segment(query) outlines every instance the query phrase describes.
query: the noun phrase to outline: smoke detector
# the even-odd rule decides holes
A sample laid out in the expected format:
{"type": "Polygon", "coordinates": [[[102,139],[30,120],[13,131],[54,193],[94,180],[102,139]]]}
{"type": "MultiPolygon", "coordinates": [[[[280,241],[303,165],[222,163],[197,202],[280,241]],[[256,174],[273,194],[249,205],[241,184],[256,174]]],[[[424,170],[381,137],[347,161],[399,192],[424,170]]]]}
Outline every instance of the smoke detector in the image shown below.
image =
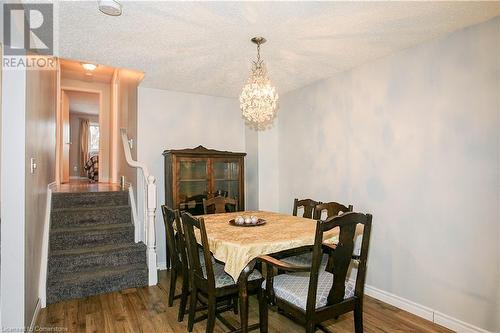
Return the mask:
{"type": "Polygon", "coordinates": [[[112,16],[120,16],[122,13],[122,6],[118,1],[112,0],[101,0],[99,1],[98,2],[98,7],[101,12],[107,15],[112,16]]]}

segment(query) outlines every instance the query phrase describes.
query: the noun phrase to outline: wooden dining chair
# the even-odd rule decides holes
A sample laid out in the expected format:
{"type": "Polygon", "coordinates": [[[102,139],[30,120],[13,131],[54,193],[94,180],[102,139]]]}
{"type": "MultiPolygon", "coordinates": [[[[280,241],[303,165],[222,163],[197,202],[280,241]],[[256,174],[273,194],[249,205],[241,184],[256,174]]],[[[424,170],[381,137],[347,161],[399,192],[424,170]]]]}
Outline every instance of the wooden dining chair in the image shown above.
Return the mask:
{"type": "MultiPolygon", "coordinates": [[[[237,329],[221,316],[220,313],[234,309],[230,302],[238,296],[239,288],[231,276],[224,271],[224,264],[210,260],[212,256],[209,247],[204,218],[196,218],[186,212],[182,212],[182,223],[185,237],[188,256],[190,264],[190,283],[191,287],[189,313],[188,326],[188,331],[192,332],[195,321],[207,319],[206,333],[213,333],[216,317],[232,331],[237,329]],[[199,318],[195,319],[195,314],[198,302],[203,300],[199,297],[202,295],[207,302],[207,314],[199,318]],[[205,265],[202,265],[198,252],[198,244],[195,233],[195,229],[198,232],[203,250],[205,265]]],[[[248,289],[249,293],[257,293],[262,282],[262,276],[256,269],[248,276],[248,289]]]]}
{"type": "Polygon", "coordinates": [[[260,332],[267,333],[268,319],[268,304],[272,302],[294,319],[305,327],[306,333],[312,333],[318,328],[328,331],[320,324],[327,320],[336,318],[340,315],[353,311],[354,317],[355,333],[363,333],[363,300],[367,257],[369,245],[372,220],[372,215],[351,212],[342,215],[332,217],[324,221],[317,221],[313,254],[313,260],[311,266],[295,266],[269,256],[262,256],[257,259],[266,265],[267,276],[259,295],[260,332]],[[335,245],[323,244],[323,233],[339,227],[339,242],[335,245]],[[361,252],[359,256],[353,255],[357,225],[363,225],[361,252]],[[325,247],[329,252],[333,265],[325,270],[320,269],[322,254],[325,247]],[[355,282],[347,282],[349,267],[352,261],[357,261],[357,274],[355,282]],[[290,273],[274,276],[274,268],[290,273]]]}
{"type": "Polygon", "coordinates": [[[235,199],[222,196],[217,196],[212,198],[207,199],[203,199],[204,214],[212,214],[225,213],[229,211],[234,211],[234,212],[238,211],[238,201],[235,199]]]}
{"type": "Polygon", "coordinates": [[[179,211],[171,209],[165,205],[161,205],[166,234],[167,256],[170,266],[171,273],[170,276],[168,302],[168,306],[171,307],[175,299],[182,297],[182,293],[177,295],[175,293],[177,279],[179,275],[183,273],[182,259],[180,250],[181,246],[179,243],[179,233],[176,234],[174,230],[174,224],[179,224],[180,226],[179,217],[179,211]]]}
{"type": "Polygon", "coordinates": [[[300,199],[300,200],[296,198],[297,199],[294,199],[293,211],[292,215],[297,216],[299,208],[303,208],[303,212],[302,217],[311,219],[314,218],[314,214],[316,205],[320,204],[321,202],[310,199],[300,199]]]}

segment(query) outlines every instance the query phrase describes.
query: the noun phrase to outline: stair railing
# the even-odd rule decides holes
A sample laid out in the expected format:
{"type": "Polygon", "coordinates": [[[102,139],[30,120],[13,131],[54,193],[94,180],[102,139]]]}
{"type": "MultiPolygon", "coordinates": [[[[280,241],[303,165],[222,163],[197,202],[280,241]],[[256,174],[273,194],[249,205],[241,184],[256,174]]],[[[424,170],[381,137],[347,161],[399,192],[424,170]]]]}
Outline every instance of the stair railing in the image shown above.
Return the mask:
{"type": "Polygon", "coordinates": [[[133,160],[132,157],[127,133],[125,128],[120,129],[123,146],[126,161],[130,167],[140,169],[143,177],[144,185],[142,189],[143,193],[139,193],[139,187],[137,193],[138,198],[142,195],[144,204],[143,207],[143,220],[145,232],[144,233],[145,243],[147,247],[148,280],[148,285],[156,285],[158,280],[157,275],[157,262],[156,247],[155,224],[155,215],[157,200],[156,178],[149,173],[147,166],[143,163],[133,160]]]}

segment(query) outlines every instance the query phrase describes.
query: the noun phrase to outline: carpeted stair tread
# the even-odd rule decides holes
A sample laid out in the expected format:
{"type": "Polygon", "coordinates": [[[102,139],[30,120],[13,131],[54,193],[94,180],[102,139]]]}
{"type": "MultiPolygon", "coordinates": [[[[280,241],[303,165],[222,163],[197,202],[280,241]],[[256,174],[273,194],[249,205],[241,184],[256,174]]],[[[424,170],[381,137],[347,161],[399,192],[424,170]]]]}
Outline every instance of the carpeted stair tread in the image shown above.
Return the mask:
{"type": "Polygon", "coordinates": [[[81,272],[61,274],[54,278],[49,279],[47,284],[48,290],[47,299],[47,303],[53,303],[67,299],[81,298],[93,295],[148,285],[148,270],[146,264],[135,264],[133,265],[125,265],[102,269],[90,272],[81,272]]]}
{"type": "Polygon", "coordinates": [[[113,244],[101,246],[90,248],[78,248],[74,249],[62,250],[51,251],[50,255],[51,257],[68,256],[89,255],[93,255],[104,254],[115,251],[146,251],[146,245],[140,241],[139,243],[127,244],[113,244]]]}
{"type": "Polygon", "coordinates": [[[145,269],[147,272],[147,267],[143,264],[136,264],[132,265],[127,265],[108,267],[92,271],[84,272],[73,272],[64,274],[60,274],[57,278],[52,278],[49,284],[66,283],[76,283],[104,277],[112,275],[118,275],[127,271],[140,270],[145,269]]]}
{"type": "Polygon", "coordinates": [[[130,206],[128,205],[118,205],[114,206],[110,206],[86,207],[88,206],[82,207],[69,207],[52,209],[52,212],[82,212],[93,211],[97,210],[104,211],[123,208],[130,208],[130,206]]]}
{"type": "Polygon", "coordinates": [[[110,191],[108,192],[85,192],[63,193],[54,193],[52,197],[52,209],[75,207],[99,207],[104,206],[129,205],[129,195],[128,191],[110,191]]]}
{"type": "Polygon", "coordinates": [[[126,223],[108,224],[93,225],[76,226],[57,228],[51,229],[50,234],[66,233],[80,233],[84,232],[105,231],[110,231],[118,229],[133,227],[133,224],[130,222],[126,223]]]}
{"type": "Polygon", "coordinates": [[[65,250],[73,248],[88,248],[113,244],[121,244],[134,242],[134,236],[135,232],[133,223],[123,223],[119,224],[105,224],[89,226],[83,226],[64,228],[59,228],[51,230],[50,235],[50,251],[65,250]]]}
{"type": "Polygon", "coordinates": [[[97,269],[116,266],[135,264],[147,264],[146,259],[146,246],[142,243],[127,243],[125,244],[114,244],[90,248],[82,248],[63,250],[51,251],[49,261],[49,269],[48,273],[50,277],[60,274],[72,272],[77,272],[94,271],[97,269]]]}
{"type": "Polygon", "coordinates": [[[117,206],[87,207],[79,207],[61,208],[53,209],[51,213],[51,222],[52,228],[59,228],[75,226],[86,226],[102,224],[116,224],[130,222],[132,217],[130,205],[119,205],[117,206]]]}

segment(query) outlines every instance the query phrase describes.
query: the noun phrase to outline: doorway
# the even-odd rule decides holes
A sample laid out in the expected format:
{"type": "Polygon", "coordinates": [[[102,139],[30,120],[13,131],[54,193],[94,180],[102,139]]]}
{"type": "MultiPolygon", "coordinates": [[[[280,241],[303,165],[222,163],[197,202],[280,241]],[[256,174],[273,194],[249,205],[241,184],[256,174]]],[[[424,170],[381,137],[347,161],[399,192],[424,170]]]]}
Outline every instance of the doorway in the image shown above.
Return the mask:
{"type": "Polygon", "coordinates": [[[99,158],[102,156],[100,146],[100,115],[101,105],[101,96],[100,92],[95,92],[72,88],[73,89],[64,88],[61,92],[61,109],[63,124],[63,131],[62,178],[61,176],[62,183],[73,182],[99,182],[99,158]]]}
{"type": "Polygon", "coordinates": [[[111,119],[112,115],[112,84],[115,68],[99,65],[93,65],[88,69],[90,64],[78,61],[65,59],[59,59],[58,76],[57,144],[56,155],[56,184],[75,182],[92,182],[107,183],[112,179],[111,164],[111,158],[115,148],[111,141],[112,129],[111,119]]]}

